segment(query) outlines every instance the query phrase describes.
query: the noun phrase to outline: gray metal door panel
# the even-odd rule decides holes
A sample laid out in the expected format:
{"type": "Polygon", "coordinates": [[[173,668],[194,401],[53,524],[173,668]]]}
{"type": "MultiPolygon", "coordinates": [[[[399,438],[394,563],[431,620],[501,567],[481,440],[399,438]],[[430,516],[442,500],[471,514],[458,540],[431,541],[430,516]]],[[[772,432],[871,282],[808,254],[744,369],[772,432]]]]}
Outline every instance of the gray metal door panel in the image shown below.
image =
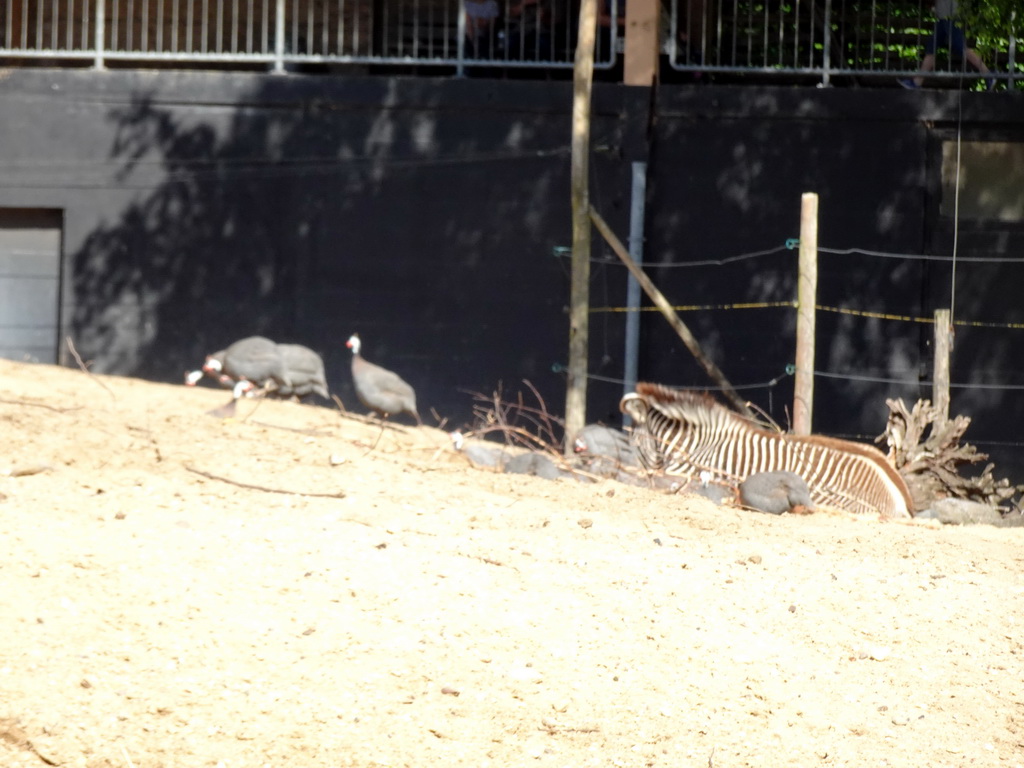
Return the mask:
{"type": "Polygon", "coordinates": [[[56,364],[58,347],[61,232],[61,217],[58,211],[0,209],[0,358],[56,364]]]}

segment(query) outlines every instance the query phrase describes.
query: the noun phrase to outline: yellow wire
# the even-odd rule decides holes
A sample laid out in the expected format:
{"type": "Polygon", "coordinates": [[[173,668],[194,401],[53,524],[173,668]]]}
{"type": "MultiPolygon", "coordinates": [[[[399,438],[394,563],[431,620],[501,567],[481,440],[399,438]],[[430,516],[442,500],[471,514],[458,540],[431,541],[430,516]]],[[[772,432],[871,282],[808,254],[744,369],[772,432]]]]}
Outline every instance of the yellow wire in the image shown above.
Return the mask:
{"type": "MultiPolygon", "coordinates": [[[[819,305],[815,306],[818,311],[885,320],[931,324],[935,322],[933,317],[921,317],[819,305]]],[[[796,308],[796,301],[781,301],[779,302],[755,302],[713,305],[685,305],[673,306],[673,311],[682,312],[747,309],[784,308],[796,308]]],[[[1020,330],[1024,328],[1024,323],[1001,323],[981,321],[957,320],[951,323],[956,326],[967,327],[1006,329],[1020,330]]],[[[590,313],[659,312],[659,308],[648,306],[636,308],[624,307],[592,307],[590,313]]]]}

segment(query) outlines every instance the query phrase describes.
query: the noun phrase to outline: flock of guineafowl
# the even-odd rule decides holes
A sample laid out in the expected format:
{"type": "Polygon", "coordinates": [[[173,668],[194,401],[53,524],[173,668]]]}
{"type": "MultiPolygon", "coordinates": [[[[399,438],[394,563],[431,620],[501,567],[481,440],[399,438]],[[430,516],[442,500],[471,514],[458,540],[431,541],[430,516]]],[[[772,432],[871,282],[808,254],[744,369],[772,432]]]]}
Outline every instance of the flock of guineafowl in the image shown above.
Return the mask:
{"type": "MultiPolygon", "coordinates": [[[[202,368],[188,373],[185,380],[187,385],[194,385],[207,375],[223,386],[233,388],[233,401],[243,397],[263,396],[300,399],[313,394],[330,400],[322,358],[312,350],[299,344],[279,344],[260,335],[238,340],[226,348],[207,356],[202,368]]],[[[364,406],[384,418],[394,415],[408,414],[421,424],[413,388],[395,373],[367,361],[361,356],[361,341],[358,334],[353,334],[346,343],[352,354],[351,371],[357,396],[364,406]]]]}
{"type": "MultiPolygon", "coordinates": [[[[577,461],[571,469],[557,465],[549,456],[538,452],[516,452],[479,441],[468,442],[459,431],[450,433],[455,447],[473,465],[490,470],[534,475],[548,479],[567,477],[578,479],[609,478],[631,484],[639,484],[699,494],[719,504],[735,501],[753,510],[776,514],[814,510],[809,490],[800,476],[787,472],[769,472],[752,475],[735,489],[701,478],[656,477],[644,472],[628,436],[622,431],[594,424],[586,426],[573,441],[577,461]]],[[[233,391],[229,407],[216,410],[219,415],[233,414],[236,401],[243,397],[271,397],[301,400],[312,394],[330,400],[322,358],[314,351],[299,344],[279,344],[263,336],[250,336],[207,356],[202,368],[187,373],[184,383],[194,387],[204,376],[233,391]]],[[[359,402],[383,419],[405,413],[421,425],[414,389],[396,373],[366,360],[361,353],[361,338],[353,333],[345,344],[352,351],[351,376],[359,402]]]]}

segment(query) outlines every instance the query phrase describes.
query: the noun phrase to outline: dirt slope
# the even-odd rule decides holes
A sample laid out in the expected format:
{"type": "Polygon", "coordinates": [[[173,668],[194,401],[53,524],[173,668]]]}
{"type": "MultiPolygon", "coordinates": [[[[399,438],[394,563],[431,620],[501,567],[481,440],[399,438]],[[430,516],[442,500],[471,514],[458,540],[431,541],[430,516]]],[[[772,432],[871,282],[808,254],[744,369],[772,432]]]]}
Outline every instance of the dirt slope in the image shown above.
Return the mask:
{"type": "Polygon", "coordinates": [[[101,767],[386,766],[966,766],[1024,765],[1024,530],[889,524],[829,515],[773,518],[608,483],[585,485],[493,474],[467,467],[437,428],[387,430],[370,452],[379,430],[331,409],[282,403],[243,403],[235,420],[204,414],[227,399],[225,391],[169,386],[0,361],[0,494],[0,765],[101,767]]]}

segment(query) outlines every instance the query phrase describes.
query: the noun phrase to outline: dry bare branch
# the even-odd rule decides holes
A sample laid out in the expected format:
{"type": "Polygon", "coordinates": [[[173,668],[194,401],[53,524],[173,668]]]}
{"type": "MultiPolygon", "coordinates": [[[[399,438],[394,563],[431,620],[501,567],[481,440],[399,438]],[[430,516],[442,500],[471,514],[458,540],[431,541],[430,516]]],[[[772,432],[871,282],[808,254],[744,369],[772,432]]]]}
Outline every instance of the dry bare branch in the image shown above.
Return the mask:
{"type": "Polygon", "coordinates": [[[66,340],[69,350],[75,359],[80,369],[90,377],[95,382],[108,392],[112,398],[117,399],[112,390],[91,372],[83,361],[74,345],[73,341],[70,336],[66,336],[66,340]]]}
{"type": "Polygon", "coordinates": [[[43,403],[39,403],[21,400],[11,400],[0,398],[0,403],[12,405],[35,407],[47,409],[59,413],[65,413],[73,411],[80,410],[82,406],[78,406],[71,408],[60,408],[43,403]]]}
{"type": "Polygon", "coordinates": [[[996,480],[993,476],[994,464],[988,463],[978,476],[962,477],[961,470],[982,463],[989,457],[968,443],[960,444],[971,419],[961,415],[948,420],[927,400],[918,400],[910,410],[902,400],[889,400],[885,401],[890,411],[885,433],[878,440],[887,442],[890,459],[906,481],[917,509],[925,509],[938,499],[952,497],[984,503],[1005,510],[1005,503],[1024,490],[1024,486],[1012,486],[1007,479],[996,480]]]}
{"type": "Polygon", "coordinates": [[[264,492],[307,497],[330,498],[344,498],[346,495],[344,491],[340,491],[333,493],[315,493],[273,488],[247,483],[216,475],[186,464],[185,469],[201,476],[240,487],[264,492]]]}

